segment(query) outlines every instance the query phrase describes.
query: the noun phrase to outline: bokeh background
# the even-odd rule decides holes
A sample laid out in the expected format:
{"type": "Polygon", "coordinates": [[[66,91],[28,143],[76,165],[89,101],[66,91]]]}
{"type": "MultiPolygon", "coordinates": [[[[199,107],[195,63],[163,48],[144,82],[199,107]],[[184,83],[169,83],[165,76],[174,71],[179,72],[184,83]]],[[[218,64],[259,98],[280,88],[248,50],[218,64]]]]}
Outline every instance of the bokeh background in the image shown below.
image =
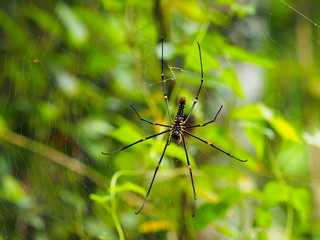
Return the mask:
{"type": "Polygon", "coordinates": [[[1,0],[0,7],[0,239],[234,239],[320,239],[320,166],[319,159],[320,138],[319,115],[320,85],[319,59],[320,37],[320,3],[316,0],[267,0],[263,1],[245,0],[135,0],[117,1],[105,0],[75,1],[49,0],[17,1],[1,0]],[[201,44],[204,73],[204,84],[189,124],[199,124],[213,119],[221,104],[223,108],[215,123],[193,130],[193,134],[211,142],[240,158],[249,160],[245,163],[239,162],[193,138],[186,137],[198,199],[195,218],[191,217],[193,210],[193,193],[183,148],[173,143],[169,146],[144,209],[138,216],[133,213],[140,208],[165,144],[165,136],[159,136],[112,155],[104,156],[100,152],[110,152],[164,129],[141,122],[129,106],[133,104],[141,116],[152,121],[169,124],[161,83],[161,37],[167,38],[164,47],[165,69],[165,82],[168,93],[171,115],[176,115],[178,99],[183,96],[187,98],[186,111],[190,109],[200,83],[200,68],[197,41],[201,44]]]}

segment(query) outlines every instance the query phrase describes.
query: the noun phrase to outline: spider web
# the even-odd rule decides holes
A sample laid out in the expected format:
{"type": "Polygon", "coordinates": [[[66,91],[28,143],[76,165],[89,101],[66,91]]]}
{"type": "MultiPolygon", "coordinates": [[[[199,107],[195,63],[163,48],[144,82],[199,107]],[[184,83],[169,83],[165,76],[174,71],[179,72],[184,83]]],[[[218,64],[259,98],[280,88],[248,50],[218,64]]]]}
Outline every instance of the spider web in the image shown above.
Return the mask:
{"type": "MultiPolygon", "coordinates": [[[[2,24],[1,37],[5,47],[1,49],[2,76],[1,89],[1,156],[0,239],[16,238],[49,239],[56,236],[67,239],[93,237],[104,239],[118,239],[116,218],[120,222],[125,239],[178,238],[174,228],[159,233],[157,229],[139,236],[139,231],[143,231],[143,221],[131,212],[110,219],[109,199],[97,199],[105,202],[101,205],[92,195],[110,197],[110,187],[118,172],[117,184],[133,190],[123,193],[120,188],[115,203],[118,209],[138,209],[142,198],[135,194],[143,191],[136,186],[142,183],[142,189],[147,190],[156,164],[163,148],[164,137],[158,138],[122,155],[105,158],[100,153],[134,141],[144,134],[151,135],[156,129],[135,119],[130,119],[133,115],[129,105],[133,104],[143,117],[158,122],[168,123],[165,107],[163,96],[160,73],[159,45],[146,32],[151,20],[143,23],[133,38],[150,44],[134,46],[143,49],[140,55],[121,48],[122,42],[116,41],[109,45],[103,38],[108,34],[106,30],[101,31],[100,39],[95,41],[90,48],[90,54],[81,51],[81,41],[91,42],[86,28],[75,16],[83,14],[80,7],[72,10],[72,1],[59,1],[54,3],[51,8],[37,7],[39,15],[46,8],[48,16],[61,24],[75,39],[65,37],[64,30],[31,32],[29,44],[12,47],[2,24]],[[113,52],[113,47],[122,51],[113,52]],[[57,55],[53,49],[60,49],[57,55]],[[127,182],[135,183],[128,187],[127,182]],[[110,50],[110,57],[105,52],[110,50]],[[140,158],[144,161],[133,161],[140,158]]],[[[221,104],[225,106],[217,120],[217,128],[221,129],[228,124],[228,116],[232,110],[247,104],[263,101],[265,94],[270,94],[274,109],[278,109],[286,119],[293,120],[295,115],[287,100],[276,87],[268,86],[265,68],[239,61],[235,66],[246,100],[239,100],[226,84],[220,84],[211,68],[205,79],[199,100],[193,112],[197,124],[212,119],[221,104]]],[[[262,49],[271,53],[278,70],[282,68],[281,58],[286,55],[291,69],[296,68],[292,61],[301,54],[302,47],[272,37],[271,25],[282,14],[268,10],[270,15],[266,17],[267,6],[257,5],[257,14],[233,22],[222,30],[231,43],[247,49],[249,42],[253,52],[262,49]]],[[[148,208],[144,209],[150,215],[154,209],[175,219],[174,207],[193,208],[189,202],[191,185],[185,161],[178,157],[174,160],[175,147],[170,145],[167,154],[162,163],[149,199],[157,209],[148,208]],[[178,204],[172,199],[176,184],[189,194],[181,194],[178,204]],[[182,186],[181,175],[186,183],[182,186]],[[168,187],[163,190],[164,182],[168,187]]],[[[176,99],[186,95],[189,104],[185,111],[189,110],[200,83],[200,67],[185,67],[182,58],[189,54],[196,64],[200,60],[195,42],[185,41],[183,47],[191,46],[189,51],[174,49],[174,42],[166,44],[165,84],[170,93],[170,111],[173,118],[177,110],[176,99]]],[[[195,140],[187,139],[189,155],[193,162],[196,189],[201,188],[201,175],[210,175],[211,168],[216,165],[231,166],[237,171],[244,170],[240,163],[234,162],[195,140]]],[[[312,24],[316,27],[307,40],[319,45],[317,21],[310,18],[290,3],[279,0],[283,11],[294,11],[304,24],[312,24]]],[[[111,4],[94,1],[87,1],[91,10],[107,18],[109,14],[116,14],[121,4],[111,4]],[[105,9],[100,4],[106,4],[105,9]]],[[[231,222],[230,230],[237,231],[242,220],[240,207],[236,205],[228,212],[228,220],[218,219],[218,226],[222,227],[231,222]]],[[[231,138],[236,138],[235,142],[250,148],[250,144],[238,125],[231,125],[231,138]]],[[[18,7],[2,2],[1,17],[9,16],[18,23],[17,16],[9,9],[18,7]]],[[[213,229],[206,229],[198,237],[215,236],[221,239],[231,239],[213,229]]],[[[220,185],[229,184],[217,173],[210,179],[220,185]]],[[[198,136],[216,137],[205,129],[196,130],[198,136]]],[[[38,24],[28,4],[30,25],[38,24]]],[[[135,7],[126,6],[127,18],[134,15],[135,7]]],[[[128,29],[133,26],[126,26],[120,18],[118,22],[109,23],[128,29]]],[[[191,226],[191,220],[197,225],[197,218],[189,220],[184,216],[185,226],[191,226]]],[[[304,75],[312,75],[314,70],[306,65],[304,75]]],[[[289,84],[284,75],[279,73],[282,85],[289,84]]],[[[310,119],[308,125],[318,125],[320,120],[310,119]]],[[[199,28],[192,26],[189,35],[196,34],[199,28]]],[[[222,66],[229,62],[222,57],[219,61],[222,66]]],[[[212,200],[218,198],[217,193],[210,192],[212,200]]],[[[203,62],[204,68],[210,68],[204,57],[203,62]]],[[[274,230],[272,237],[278,239],[278,232],[274,230]]],[[[253,182],[239,182],[240,187],[253,182]]],[[[168,222],[155,222],[158,227],[168,222]]],[[[292,154],[300,154],[297,147],[292,154]]],[[[211,205],[207,211],[216,211],[211,205]]],[[[280,139],[274,139],[275,144],[280,143],[280,139]]],[[[200,218],[208,217],[200,212],[200,218]]],[[[127,33],[122,29],[119,35],[127,33]]],[[[172,42],[176,40],[172,33],[172,42]]],[[[199,198],[204,193],[200,191],[199,198]]]]}

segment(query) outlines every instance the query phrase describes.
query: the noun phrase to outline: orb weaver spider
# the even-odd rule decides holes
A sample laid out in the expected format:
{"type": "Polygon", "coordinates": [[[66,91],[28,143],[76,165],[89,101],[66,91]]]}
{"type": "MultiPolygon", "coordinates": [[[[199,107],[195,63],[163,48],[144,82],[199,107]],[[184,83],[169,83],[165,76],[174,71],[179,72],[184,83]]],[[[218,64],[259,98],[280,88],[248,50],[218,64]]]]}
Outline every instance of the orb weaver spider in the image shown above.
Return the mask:
{"type": "Polygon", "coordinates": [[[158,162],[152,179],[148,190],[143,203],[140,209],[135,214],[139,214],[142,210],[146,202],[151,190],[154,181],[159,168],[164,156],[166,150],[171,141],[172,138],[178,141],[178,147],[182,141],[185,152],[192,185],[194,197],[194,208],[192,217],[196,216],[195,215],[196,205],[197,196],[196,195],[195,186],[193,178],[191,165],[189,159],[184,134],[190,135],[192,137],[197,139],[227,155],[241,162],[245,162],[248,160],[242,160],[223,150],[212,143],[201,138],[193,134],[186,130],[190,128],[203,127],[215,121],[223,106],[221,105],[213,120],[209,121],[205,123],[196,125],[188,126],[186,124],[191,114],[193,109],[198,101],[199,94],[201,90],[204,81],[201,51],[199,42],[197,42],[199,52],[201,72],[201,83],[194,101],[189,113],[184,120],[184,111],[186,99],[183,97],[180,98],[179,105],[179,109],[173,122],[170,112],[167,93],[165,88],[163,68],[164,68],[163,52],[163,48],[164,38],[162,38],[161,62],[162,62],[161,72],[161,76],[162,84],[163,88],[164,98],[166,102],[166,106],[168,113],[170,119],[171,125],[167,125],[150,121],[145,119],[141,117],[134,107],[130,105],[140,120],[151,124],[168,128],[168,129],[159,133],[146,137],[126,146],[119,149],[113,152],[107,153],[102,152],[102,154],[107,155],[113,154],[128,148],[134,145],[147,140],[166,133],[169,133],[164,149],[158,162]]]}

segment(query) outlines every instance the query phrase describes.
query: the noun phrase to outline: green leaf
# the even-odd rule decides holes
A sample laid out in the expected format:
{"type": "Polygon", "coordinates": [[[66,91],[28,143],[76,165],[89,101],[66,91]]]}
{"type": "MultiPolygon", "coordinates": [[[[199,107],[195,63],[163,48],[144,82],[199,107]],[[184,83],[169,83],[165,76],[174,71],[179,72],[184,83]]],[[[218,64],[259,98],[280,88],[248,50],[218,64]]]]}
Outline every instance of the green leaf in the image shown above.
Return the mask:
{"type": "Polygon", "coordinates": [[[41,9],[33,5],[30,5],[25,8],[25,12],[28,17],[32,19],[44,30],[56,37],[59,37],[59,33],[60,35],[62,30],[61,26],[58,21],[49,14],[41,9]]]}
{"type": "Polygon", "coordinates": [[[236,3],[236,0],[216,0],[215,3],[215,4],[226,5],[233,6],[231,5],[236,3]]]}
{"type": "Polygon", "coordinates": [[[89,36],[89,33],[87,28],[84,24],[74,13],[72,9],[67,5],[60,2],[59,2],[56,8],[57,13],[61,20],[64,25],[68,31],[71,38],[72,43],[75,45],[80,45],[87,41],[89,36]]]}
{"type": "Polygon", "coordinates": [[[221,81],[222,81],[228,85],[239,98],[244,99],[245,97],[242,90],[242,87],[236,73],[234,69],[230,68],[226,68],[221,75],[221,81]]]}
{"type": "MultiPolygon", "coordinates": [[[[198,48],[195,47],[197,46],[190,46],[183,50],[187,53],[186,54],[185,67],[193,70],[198,73],[197,74],[198,79],[200,79],[201,75],[200,76],[201,69],[200,60],[200,56],[198,52],[198,48]]],[[[220,66],[220,64],[216,57],[212,54],[207,51],[205,47],[206,46],[201,46],[201,53],[203,69],[204,75],[208,75],[207,74],[210,69],[218,70],[220,66]]],[[[207,79],[206,76],[205,79],[207,79]]]]}
{"type": "Polygon", "coordinates": [[[236,203],[241,198],[242,194],[240,190],[236,187],[227,187],[229,188],[225,188],[221,194],[221,197],[222,199],[227,201],[231,203],[236,203]]]}
{"type": "Polygon", "coordinates": [[[269,182],[265,187],[263,191],[263,195],[262,202],[263,206],[267,208],[271,208],[277,205],[282,202],[287,204],[291,204],[294,209],[298,212],[300,218],[301,224],[305,225],[308,224],[308,219],[310,212],[310,203],[311,201],[309,192],[303,188],[295,188],[291,186],[284,185],[277,182],[269,182]]]}
{"type": "Polygon", "coordinates": [[[292,187],[290,200],[293,207],[298,213],[300,218],[301,224],[305,225],[304,226],[308,224],[310,211],[311,201],[310,194],[307,189],[301,188],[293,188],[292,187]]]}
{"type": "Polygon", "coordinates": [[[80,82],[80,80],[76,78],[76,76],[67,71],[61,70],[56,70],[55,73],[56,79],[59,86],[63,91],[65,94],[69,96],[73,96],[78,90],[80,82]]]}
{"type": "Polygon", "coordinates": [[[210,20],[215,25],[221,26],[223,25],[227,25],[225,24],[229,23],[230,19],[225,13],[219,10],[215,9],[210,9],[210,14],[208,16],[210,20]]]}
{"type": "MultiPolygon", "coordinates": [[[[142,135],[140,134],[133,128],[129,125],[127,124],[123,124],[125,125],[122,125],[118,128],[110,133],[109,137],[110,136],[119,141],[125,144],[130,144],[141,139],[142,139],[142,135]]],[[[151,140],[146,140],[149,141],[153,141],[151,140]]]]}
{"type": "Polygon", "coordinates": [[[270,119],[274,118],[274,110],[268,107],[263,104],[258,104],[260,110],[265,120],[272,120],[270,119]]]}
{"type": "Polygon", "coordinates": [[[195,1],[176,1],[176,4],[174,5],[176,9],[178,9],[182,12],[184,16],[188,17],[190,19],[197,21],[202,21],[203,19],[203,13],[199,6],[199,4],[195,1]]]}
{"type": "MultiPolygon", "coordinates": [[[[13,21],[1,8],[0,11],[0,26],[4,29],[5,33],[9,38],[8,42],[11,48],[20,51],[25,51],[26,49],[25,50],[26,44],[30,42],[29,36],[27,34],[28,32],[23,30],[20,25],[13,21]]],[[[21,70],[18,68],[14,69],[17,70],[21,70]]]]}
{"type": "Polygon", "coordinates": [[[269,240],[267,233],[262,231],[259,231],[257,234],[257,240],[269,240]]]}
{"type": "Polygon", "coordinates": [[[252,105],[247,105],[243,107],[239,108],[235,110],[231,113],[231,117],[235,119],[240,119],[254,122],[266,120],[264,115],[259,104],[250,104],[252,105]]]}
{"type": "Polygon", "coordinates": [[[117,193],[126,192],[124,191],[129,191],[133,192],[138,193],[144,196],[146,192],[145,193],[145,189],[140,186],[135,184],[131,182],[125,182],[125,183],[121,185],[117,185],[111,190],[117,193]]]}
{"type": "Polygon", "coordinates": [[[265,143],[265,136],[264,136],[262,127],[258,126],[258,124],[254,125],[246,125],[245,127],[245,131],[248,138],[251,143],[254,147],[258,159],[263,159],[264,152],[265,146],[264,141],[265,143]]]}
{"type": "Polygon", "coordinates": [[[101,135],[105,135],[109,134],[112,129],[113,131],[113,126],[104,120],[102,119],[91,117],[93,118],[87,118],[82,120],[79,125],[84,135],[90,138],[96,139],[97,138],[101,137],[101,135]]]}
{"type": "Polygon", "coordinates": [[[228,54],[235,60],[246,62],[248,62],[256,64],[265,68],[274,68],[274,61],[261,54],[257,53],[250,53],[248,52],[244,49],[240,47],[232,45],[226,45],[224,51],[228,54]]]}
{"type": "Polygon", "coordinates": [[[267,122],[269,122],[269,123],[281,137],[285,140],[287,140],[295,142],[299,142],[300,138],[293,127],[288,122],[283,119],[279,117],[275,117],[277,118],[274,118],[267,122]]]}
{"type": "Polygon", "coordinates": [[[256,12],[256,7],[252,4],[240,4],[236,3],[232,5],[231,9],[236,12],[239,18],[242,18],[246,16],[247,15],[254,15],[256,12]]]}
{"type": "Polygon", "coordinates": [[[48,122],[52,122],[58,119],[59,115],[60,117],[61,110],[58,106],[49,102],[40,102],[39,105],[39,111],[41,116],[44,121],[48,122]]]}
{"type": "Polygon", "coordinates": [[[223,218],[227,212],[231,205],[235,204],[240,201],[238,200],[241,198],[242,194],[239,189],[232,187],[230,187],[223,190],[220,197],[221,197],[221,201],[217,204],[206,204],[201,207],[197,213],[195,217],[197,223],[196,228],[198,232],[209,224],[214,220],[218,218],[223,218]]]}
{"type": "Polygon", "coordinates": [[[237,119],[241,119],[253,122],[262,121],[264,121],[270,124],[275,131],[282,137],[282,139],[291,141],[295,142],[299,142],[300,138],[291,124],[282,118],[278,116],[275,116],[275,114],[273,110],[267,107],[263,104],[251,104],[238,109],[234,111],[231,115],[231,117],[237,119]]]}
{"type": "Polygon", "coordinates": [[[266,229],[268,229],[270,226],[272,222],[272,215],[269,211],[269,209],[267,209],[257,208],[256,211],[255,216],[256,214],[253,226],[256,227],[262,227],[266,229]]]}
{"type": "Polygon", "coordinates": [[[237,232],[233,229],[229,227],[231,226],[224,226],[219,224],[218,223],[216,227],[218,231],[219,232],[224,235],[231,239],[237,239],[238,237],[238,232],[237,232]]]}
{"type": "Polygon", "coordinates": [[[0,135],[4,133],[4,132],[7,128],[7,124],[5,120],[1,114],[0,115],[0,135]]]}
{"type": "Polygon", "coordinates": [[[26,195],[20,183],[17,179],[10,175],[7,174],[2,177],[2,178],[1,194],[0,198],[5,199],[11,201],[15,203],[20,203],[24,198],[25,200],[26,195]]]}
{"type": "Polygon", "coordinates": [[[204,228],[216,219],[225,216],[226,213],[229,208],[229,204],[226,202],[221,202],[217,204],[206,204],[202,206],[198,211],[197,209],[197,213],[195,216],[195,224],[196,230],[197,232],[204,228]]]}
{"type": "Polygon", "coordinates": [[[288,195],[287,188],[279,183],[277,182],[268,182],[265,186],[263,190],[262,201],[263,206],[269,208],[271,208],[277,205],[281,202],[287,202],[288,200],[288,195]]]}

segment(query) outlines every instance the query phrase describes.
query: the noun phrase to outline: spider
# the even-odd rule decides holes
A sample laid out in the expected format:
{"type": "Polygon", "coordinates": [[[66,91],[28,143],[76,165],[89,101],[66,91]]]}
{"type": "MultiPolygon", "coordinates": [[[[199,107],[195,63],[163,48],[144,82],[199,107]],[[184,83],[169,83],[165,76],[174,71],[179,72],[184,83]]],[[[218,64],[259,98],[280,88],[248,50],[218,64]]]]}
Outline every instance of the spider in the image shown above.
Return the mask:
{"type": "Polygon", "coordinates": [[[179,105],[179,109],[173,122],[169,109],[168,97],[166,91],[164,83],[164,76],[163,69],[164,65],[163,54],[163,46],[164,38],[162,38],[162,44],[161,57],[162,61],[161,70],[161,75],[164,97],[166,103],[168,114],[170,119],[171,125],[167,125],[154,122],[145,119],[141,117],[134,107],[130,105],[140,120],[151,124],[168,128],[170,128],[162,132],[146,137],[135,142],[131,144],[121,148],[113,152],[107,153],[102,152],[102,154],[107,155],[113,154],[123,150],[132,146],[136,144],[169,132],[164,149],[158,162],[152,179],[148,190],[143,203],[139,211],[135,212],[137,215],[141,212],[146,202],[150,192],[157,173],[167,148],[170,143],[172,138],[178,141],[178,147],[182,141],[185,152],[192,185],[194,197],[194,206],[192,218],[195,216],[197,195],[196,195],[195,186],[192,173],[192,170],[189,159],[184,134],[186,134],[197,139],[227,155],[230,157],[242,162],[246,162],[248,160],[242,160],[223,150],[212,143],[194,135],[185,129],[200,127],[203,127],[215,121],[223,106],[221,105],[213,120],[209,121],[205,123],[196,125],[188,126],[186,124],[191,114],[193,109],[198,101],[198,97],[204,81],[203,74],[203,70],[201,52],[200,45],[197,41],[199,52],[201,72],[201,83],[194,101],[189,113],[184,120],[184,110],[186,101],[185,97],[180,98],[179,105]]]}

